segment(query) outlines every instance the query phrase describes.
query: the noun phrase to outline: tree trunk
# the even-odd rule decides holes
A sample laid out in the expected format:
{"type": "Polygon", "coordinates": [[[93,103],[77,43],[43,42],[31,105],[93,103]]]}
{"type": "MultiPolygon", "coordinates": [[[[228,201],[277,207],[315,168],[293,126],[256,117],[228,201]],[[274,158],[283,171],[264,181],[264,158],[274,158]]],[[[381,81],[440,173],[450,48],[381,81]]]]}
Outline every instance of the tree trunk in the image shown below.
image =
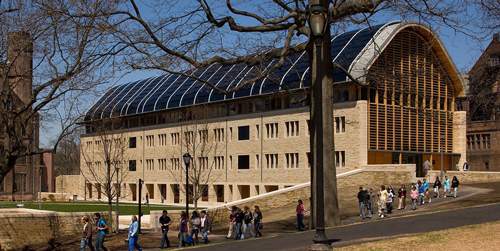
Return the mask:
{"type": "MultiPolygon", "coordinates": [[[[113,225],[112,208],[112,198],[110,195],[108,198],[108,209],[109,225],[110,229],[113,229],[113,225]]],[[[118,222],[114,222],[114,224],[118,225],[118,222]]]]}

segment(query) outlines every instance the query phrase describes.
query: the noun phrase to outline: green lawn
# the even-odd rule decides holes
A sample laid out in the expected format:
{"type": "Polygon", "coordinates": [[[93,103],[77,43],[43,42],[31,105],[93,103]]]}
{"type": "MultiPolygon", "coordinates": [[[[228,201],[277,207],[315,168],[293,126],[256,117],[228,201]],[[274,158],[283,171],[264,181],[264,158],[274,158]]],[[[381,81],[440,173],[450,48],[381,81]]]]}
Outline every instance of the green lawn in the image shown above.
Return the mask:
{"type": "MultiPolygon", "coordinates": [[[[39,207],[39,203],[35,202],[23,202],[24,208],[45,210],[61,212],[104,212],[108,210],[108,207],[106,203],[98,202],[40,202],[41,207],[39,207]]],[[[121,215],[128,215],[137,214],[138,208],[137,204],[124,203],[120,203],[119,210],[121,215]]],[[[149,210],[168,210],[183,209],[183,207],[179,207],[156,205],[152,205],[148,206],[142,205],[142,209],[144,214],[149,214],[149,210]]],[[[15,208],[17,203],[18,204],[22,202],[12,202],[0,201],[0,208],[15,208]]],[[[115,208],[113,204],[113,210],[115,208]]]]}

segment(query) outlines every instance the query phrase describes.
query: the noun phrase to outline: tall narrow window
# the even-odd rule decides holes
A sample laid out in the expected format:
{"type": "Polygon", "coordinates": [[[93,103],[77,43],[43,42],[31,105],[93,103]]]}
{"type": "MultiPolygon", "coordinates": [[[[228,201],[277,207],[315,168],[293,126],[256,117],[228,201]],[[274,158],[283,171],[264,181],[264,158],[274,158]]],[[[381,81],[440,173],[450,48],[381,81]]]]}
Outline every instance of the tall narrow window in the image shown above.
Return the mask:
{"type": "Polygon", "coordinates": [[[136,141],[136,137],[130,137],[129,140],[129,148],[136,148],[137,143],[136,141]]]}
{"type": "Polygon", "coordinates": [[[238,129],[238,140],[249,140],[250,138],[250,131],[249,126],[239,126],[238,129]]]}

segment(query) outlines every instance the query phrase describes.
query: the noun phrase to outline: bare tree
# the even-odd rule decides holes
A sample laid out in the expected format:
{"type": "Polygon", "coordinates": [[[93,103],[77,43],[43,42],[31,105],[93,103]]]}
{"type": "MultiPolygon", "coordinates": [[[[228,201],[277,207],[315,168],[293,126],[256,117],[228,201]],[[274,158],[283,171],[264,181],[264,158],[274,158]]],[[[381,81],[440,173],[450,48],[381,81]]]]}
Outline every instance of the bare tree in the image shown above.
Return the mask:
{"type": "Polygon", "coordinates": [[[127,196],[122,191],[122,186],[128,174],[128,163],[125,154],[128,145],[125,137],[121,134],[111,133],[104,130],[100,130],[94,141],[89,144],[84,144],[81,149],[81,155],[86,168],[82,169],[82,174],[87,182],[91,183],[98,193],[104,195],[108,204],[108,211],[110,218],[113,210],[113,201],[116,202],[114,226],[116,231],[118,231],[119,221],[119,199],[127,196]]]}
{"type": "MultiPolygon", "coordinates": [[[[3,180],[6,174],[14,169],[18,159],[42,153],[38,146],[38,132],[40,117],[53,112],[62,99],[72,96],[74,102],[103,83],[112,72],[109,60],[121,49],[104,36],[103,30],[96,17],[77,18],[61,14],[72,11],[83,13],[93,13],[103,3],[97,2],[93,4],[80,5],[72,1],[51,1],[37,0],[29,1],[0,1],[0,129],[1,135],[0,160],[0,180],[3,180]],[[8,36],[11,43],[6,43],[8,36]]],[[[63,115],[65,123],[55,142],[53,149],[57,148],[58,142],[74,129],[76,123],[82,114],[68,113],[63,115]]]]}
{"type": "MultiPolygon", "coordinates": [[[[209,185],[218,179],[221,174],[218,170],[217,164],[221,165],[225,162],[221,158],[222,154],[219,150],[218,145],[219,140],[216,139],[214,128],[209,124],[207,110],[202,108],[204,114],[198,117],[195,121],[188,121],[181,128],[181,133],[180,137],[182,154],[187,153],[191,154],[192,160],[188,172],[188,178],[190,186],[187,191],[185,185],[180,185],[180,190],[189,195],[193,202],[195,209],[197,209],[199,200],[208,193],[209,185]]],[[[185,184],[185,168],[182,168],[183,164],[181,158],[178,169],[169,168],[170,175],[180,184],[185,184]]]]}

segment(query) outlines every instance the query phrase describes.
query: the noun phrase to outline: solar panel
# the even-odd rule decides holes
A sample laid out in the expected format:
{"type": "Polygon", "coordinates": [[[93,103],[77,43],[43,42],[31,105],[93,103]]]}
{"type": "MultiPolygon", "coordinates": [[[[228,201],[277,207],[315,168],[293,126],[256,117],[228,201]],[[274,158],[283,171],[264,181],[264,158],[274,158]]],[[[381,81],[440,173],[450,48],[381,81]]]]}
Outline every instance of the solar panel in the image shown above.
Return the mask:
{"type": "MultiPolygon", "coordinates": [[[[277,63],[276,58],[258,65],[250,66],[244,64],[230,65],[212,65],[198,69],[192,69],[182,74],[168,74],[113,87],[90,108],[85,117],[86,121],[112,117],[124,116],[212,102],[244,97],[268,94],[278,92],[282,90],[290,90],[310,87],[309,59],[306,52],[290,54],[282,66],[274,70],[264,78],[248,84],[248,82],[277,63]],[[224,90],[239,89],[226,95],[210,87],[207,82],[224,90]]],[[[332,38],[331,49],[332,59],[337,63],[348,69],[378,32],[388,25],[399,24],[398,21],[347,32],[338,35],[332,38]]],[[[346,74],[337,68],[333,68],[334,81],[346,81],[346,74]]]]}

